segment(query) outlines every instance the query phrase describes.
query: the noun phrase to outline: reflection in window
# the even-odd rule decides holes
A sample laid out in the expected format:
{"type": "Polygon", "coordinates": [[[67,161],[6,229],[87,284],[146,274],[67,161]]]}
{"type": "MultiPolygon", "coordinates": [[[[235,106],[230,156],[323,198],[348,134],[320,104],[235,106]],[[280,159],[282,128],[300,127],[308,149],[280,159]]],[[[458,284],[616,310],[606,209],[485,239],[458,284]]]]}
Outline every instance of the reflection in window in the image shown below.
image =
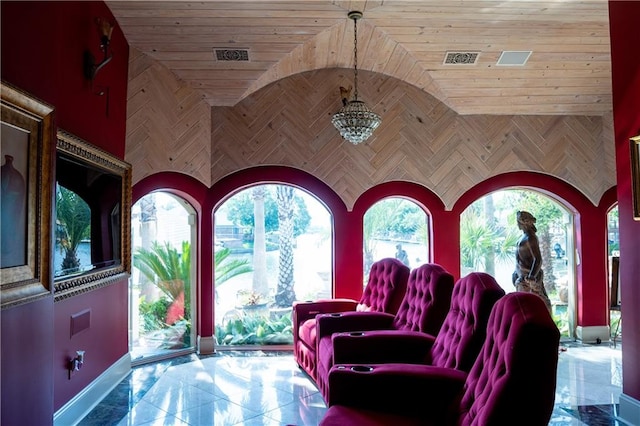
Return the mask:
{"type": "Polygon", "coordinates": [[[269,184],[255,186],[236,193],[217,209],[215,215],[215,247],[214,265],[215,287],[215,326],[218,345],[267,345],[292,343],[291,318],[291,308],[293,301],[331,297],[331,222],[329,212],[318,200],[303,191],[291,186],[269,184]]]}
{"type": "Polygon", "coordinates": [[[374,262],[383,258],[394,257],[399,259],[412,268],[419,266],[427,262],[429,258],[428,247],[428,218],[425,212],[415,203],[403,198],[395,197],[381,200],[368,209],[364,217],[364,226],[363,230],[364,240],[364,280],[366,284],[371,266],[374,262]]]}
{"type": "Polygon", "coordinates": [[[132,208],[132,246],[133,268],[130,283],[130,347],[133,362],[147,360],[193,346],[192,277],[192,218],[191,206],[183,200],[170,194],[158,192],[149,194],[140,199],[132,208]]]}
{"type": "Polygon", "coordinates": [[[518,228],[516,221],[517,210],[529,211],[536,219],[537,234],[541,249],[545,288],[553,306],[554,318],[565,336],[569,334],[568,325],[567,310],[569,298],[570,273],[568,253],[572,252],[573,242],[571,238],[572,232],[567,226],[569,213],[564,207],[549,197],[533,191],[523,190],[505,190],[492,193],[474,202],[460,216],[460,239],[461,277],[473,271],[486,272],[493,275],[506,292],[515,292],[512,275],[515,268],[515,251],[522,232],[518,228]]]}
{"type": "Polygon", "coordinates": [[[76,193],[58,184],[56,184],[56,217],[55,238],[54,273],[55,277],[79,274],[92,268],[91,251],[91,210],[88,204],[76,193]]]}

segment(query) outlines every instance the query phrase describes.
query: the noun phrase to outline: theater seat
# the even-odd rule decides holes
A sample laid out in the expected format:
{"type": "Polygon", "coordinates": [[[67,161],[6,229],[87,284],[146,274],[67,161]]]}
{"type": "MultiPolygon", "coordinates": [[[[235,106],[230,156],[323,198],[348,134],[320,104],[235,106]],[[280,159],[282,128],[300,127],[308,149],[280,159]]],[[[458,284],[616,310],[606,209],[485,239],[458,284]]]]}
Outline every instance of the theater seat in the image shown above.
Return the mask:
{"type": "Polygon", "coordinates": [[[414,359],[423,360],[438,333],[449,310],[454,284],[453,276],[438,264],[425,264],[411,271],[404,299],[396,315],[388,316],[372,313],[355,316],[346,314],[341,316],[319,315],[317,319],[318,334],[317,339],[317,378],[316,383],[325,399],[329,391],[327,384],[329,370],[333,364],[349,360],[355,362],[369,362],[375,359],[383,359],[392,353],[397,355],[397,351],[391,346],[376,344],[377,338],[383,336],[392,340],[401,347],[400,351],[406,356],[414,359]],[[334,344],[336,338],[346,345],[338,347],[334,344]],[[374,354],[369,351],[371,347],[380,352],[374,354]]]}
{"type": "Polygon", "coordinates": [[[516,292],[503,296],[495,305],[489,319],[486,338],[480,352],[469,373],[457,369],[413,364],[338,364],[332,367],[329,376],[331,395],[328,402],[329,408],[321,422],[320,426],[373,426],[392,425],[397,426],[420,425],[433,426],[462,425],[509,425],[540,426],[547,425],[551,417],[554,404],[560,334],[543,301],[536,294],[516,292]]]}
{"type": "Polygon", "coordinates": [[[410,271],[408,267],[398,260],[393,258],[385,258],[373,263],[371,267],[367,284],[359,301],[348,299],[325,299],[308,302],[294,302],[292,312],[294,357],[299,366],[315,381],[316,377],[316,315],[325,313],[356,312],[378,312],[392,315],[396,313],[404,296],[410,271]]]}

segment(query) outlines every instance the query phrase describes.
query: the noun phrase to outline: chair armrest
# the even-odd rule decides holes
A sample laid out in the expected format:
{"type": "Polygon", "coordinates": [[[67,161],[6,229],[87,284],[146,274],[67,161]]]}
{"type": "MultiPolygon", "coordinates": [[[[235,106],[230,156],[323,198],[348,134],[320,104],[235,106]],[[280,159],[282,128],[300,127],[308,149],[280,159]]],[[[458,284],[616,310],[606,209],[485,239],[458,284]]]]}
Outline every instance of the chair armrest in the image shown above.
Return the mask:
{"type": "Polygon", "coordinates": [[[355,311],[358,303],[357,301],[350,299],[323,299],[309,302],[296,301],[293,304],[292,318],[294,329],[299,328],[300,324],[309,319],[315,318],[318,314],[339,312],[348,311],[355,311]]]}
{"type": "MultiPolygon", "coordinates": [[[[367,366],[362,364],[335,364],[329,372],[329,379],[327,406],[342,405],[373,410],[379,410],[423,417],[445,419],[449,409],[462,393],[467,373],[455,369],[422,365],[393,363],[367,366]]],[[[432,424],[443,424],[441,421],[432,424]]]]}
{"type": "Polygon", "coordinates": [[[381,312],[340,312],[342,313],[324,314],[316,316],[317,332],[317,339],[319,340],[323,337],[330,336],[334,333],[339,332],[346,332],[368,330],[388,329],[392,326],[394,315],[381,312]]]}
{"type": "Polygon", "coordinates": [[[391,330],[373,330],[352,333],[348,332],[339,332],[332,335],[333,356],[334,364],[343,363],[373,364],[396,363],[424,364],[435,340],[434,336],[422,332],[391,330]]]}

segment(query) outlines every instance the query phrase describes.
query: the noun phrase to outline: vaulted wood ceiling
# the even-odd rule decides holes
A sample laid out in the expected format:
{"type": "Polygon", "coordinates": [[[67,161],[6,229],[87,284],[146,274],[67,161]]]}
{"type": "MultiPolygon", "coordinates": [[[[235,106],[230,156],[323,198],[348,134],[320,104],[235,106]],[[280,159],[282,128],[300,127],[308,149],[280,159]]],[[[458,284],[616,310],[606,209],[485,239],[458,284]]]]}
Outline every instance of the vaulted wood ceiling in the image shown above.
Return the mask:
{"type": "Polygon", "coordinates": [[[339,0],[259,1],[238,0],[228,1],[207,0],[198,2],[176,1],[106,1],[130,45],[158,61],[199,93],[211,106],[233,106],[250,94],[279,79],[302,72],[324,68],[353,68],[353,21],[347,18],[348,10],[361,10],[365,15],[358,23],[358,68],[388,75],[405,81],[431,94],[459,114],[512,114],[603,115],[612,112],[608,4],[606,0],[558,0],[536,1],[514,0],[388,0],[344,1],[339,0]],[[496,64],[503,51],[532,51],[524,66],[504,66],[496,64]],[[444,64],[446,52],[478,52],[476,64],[444,64]],[[215,49],[247,49],[248,61],[222,61],[216,59],[215,49]]]}

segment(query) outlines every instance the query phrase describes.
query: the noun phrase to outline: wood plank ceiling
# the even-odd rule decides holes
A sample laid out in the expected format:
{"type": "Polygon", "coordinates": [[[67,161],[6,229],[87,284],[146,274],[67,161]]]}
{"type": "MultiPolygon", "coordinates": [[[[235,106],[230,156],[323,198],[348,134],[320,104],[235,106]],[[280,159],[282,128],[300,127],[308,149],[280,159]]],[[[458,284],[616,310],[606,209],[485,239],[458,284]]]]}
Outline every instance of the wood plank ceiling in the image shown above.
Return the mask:
{"type": "Polygon", "coordinates": [[[610,50],[607,0],[558,0],[536,1],[514,0],[369,0],[363,1],[316,0],[280,1],[241,0],[227,1],[207,0],[198,2],[176,1],[106,1],[130,45],[158,61],[193,88],[212,106],[233,106],[250,94],[279,79],[302,72],[324,68],[353,68],[353,22],[346,17],[349,10],[362,10],[365,16],[358,23],[358,68],[388,75],[405,81],[431,94],[459,114],[603,115],[612,112],[610,50]],[[503,51],[532,52],[523,66],[496,65],[503,51]],[[215,49],[247,49],[248,61],[223,61],[216,58],[215,49]],[[474,64],[443,64],[447,52],[478,53],[474,64]]]}

